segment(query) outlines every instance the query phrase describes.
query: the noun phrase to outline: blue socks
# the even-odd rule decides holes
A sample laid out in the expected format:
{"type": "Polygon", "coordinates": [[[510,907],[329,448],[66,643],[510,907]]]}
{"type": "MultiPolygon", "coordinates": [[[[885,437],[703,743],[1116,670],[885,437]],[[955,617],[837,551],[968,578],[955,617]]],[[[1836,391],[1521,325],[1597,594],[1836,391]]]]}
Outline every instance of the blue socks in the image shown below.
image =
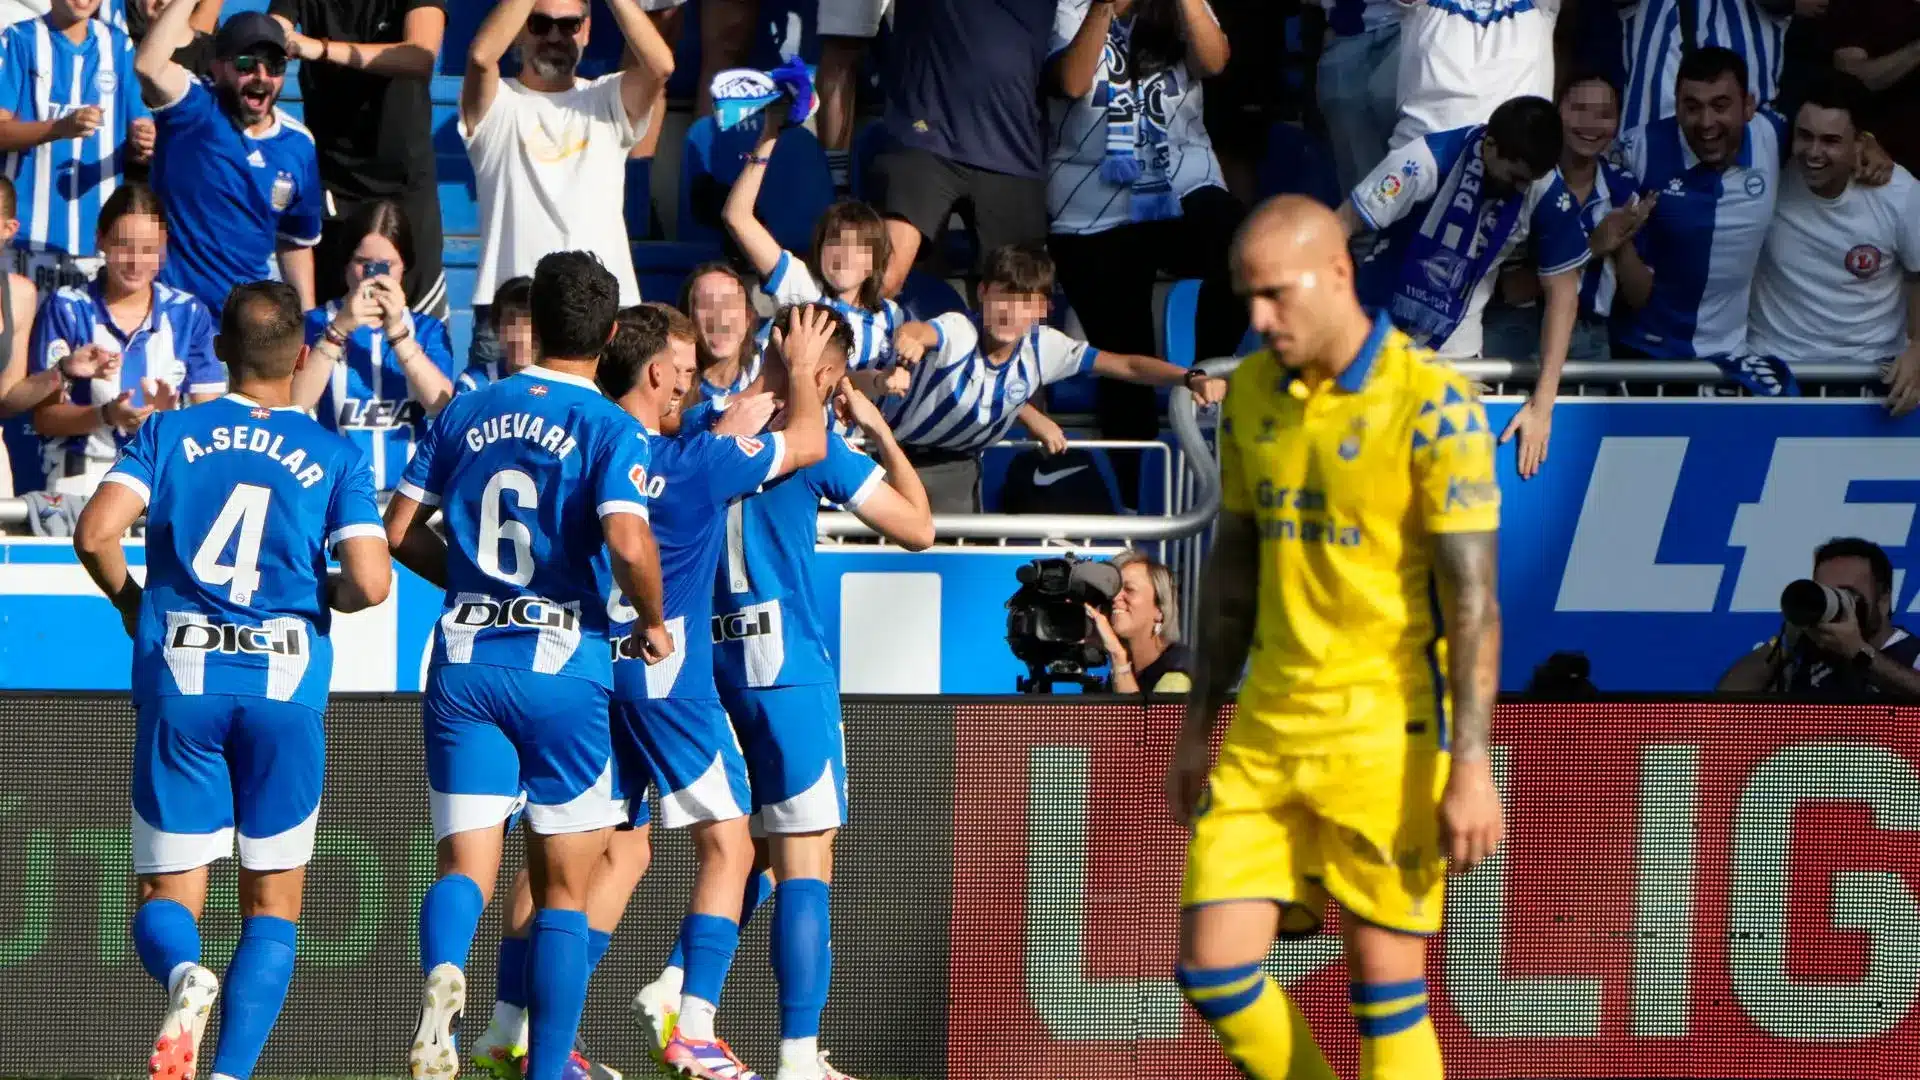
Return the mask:
{"type": "Polygon", "coordinates": [[[530,1021],[526,1080],[560,1080],[572,1051],[586,999],[589,979],[589,929],[585,912],[543,908],[534,915],[529,941],[528,1014],[530,1021]]]}
{"type": "MultiPolygon", "coordinates": [[[[756,910],[771,897],[774,887],[770,873],[764,869],[752,874],[748,880],[744,892],[740,919],[736,925],[736,944],[738,931],[748,924],[756,910]]],[[[686,970],[687,965],[683,937],[676,937],[670,952],[666,967],[686,970]]]]}
{"type": "Polygon", "coordinates": [[[182,904],[168,899],[154,899],[140,906],[133,917],[131,932],[136,951],[147,973],[171,993],[171,973],[182,964],[198,963],[201,955],[200,933],[194,918],[182,904]]]}
{"type": "Polygon", "coordinates": [[[717,1006],[739,941],[739,925],[721,916],[691,913],[683,917],[677,945],[687,959],[682,991],[684,995],[700,999],[717,1006]]]}
{"type": "Polygon", "coordinates": [[[466,875],[452,874],[437,880],[424,895],[419,918],[419,932],[422,974],[428,973],[441,963],[451,963],[463,969],[485,905],[479,885],[466,875]]]}
{"type": "Polygon", "coordinates": [[[503,937],[499,943],[495,1000],[522,1009],[527,1005],[527,974],[529,941],[524,938],[503,937]]]}
{"type": "Polygon", "coordinates": [[[775,903],[771,939],[772,965],[776,976],[782,1040],[816,1038],[830,983],[831,963],[830,885],[823,881],[806,879],[779,882],[774,893],[775,903]]]}
{"type": "Polygon", "coordinates": [[[610,948],[612,932],[589,928],[588,933],[588,941],[587,964],[589,973],[595,970],[610,948]]]}
{"type": "Polygon", "coordinates": [[[249,1079],[283,1006],[295,966],[296,926],[292,921],[272,916],[252,916],[243,921],[242,933],[222,988],[220,1029],[212,1073],[241,1080],[249,1079]]]}

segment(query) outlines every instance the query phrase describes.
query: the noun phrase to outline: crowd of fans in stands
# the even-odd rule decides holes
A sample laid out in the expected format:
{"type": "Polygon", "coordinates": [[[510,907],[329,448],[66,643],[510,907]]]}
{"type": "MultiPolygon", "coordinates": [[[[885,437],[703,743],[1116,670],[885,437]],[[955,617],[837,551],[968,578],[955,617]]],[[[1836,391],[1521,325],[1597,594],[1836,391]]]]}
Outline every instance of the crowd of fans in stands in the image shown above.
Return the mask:
{"type": "MultiPolygon", "coordinates": [[[[429,89],[448,24],[445,0],[282,0],[225,18],[212,0],[0,0],[0,147],[0,225],[13,261],[0,280],[0,413],[32,415],[46,491],[86,495],[145,416],[224,392],[210,331],[232,286],[273,274],[292,284],[311,311],[301,395],[323,421],[362,440],[381,488],[392,487],[425,424],[454,395],[531,363],[525,277],[549,250],[591,249],[619,278],[624,305],[643,299],[623,218],[630,161],[655,154],[688,2],[701,5],[697,113],[711,113],[713,75],[747,59],[758,0],[498,0],[468,43],[457,127],[471,164],[481,233],[472,348],[455,357],[446,280],[429,89]],[[618,43],[615,71],[585,79],[581,61],[607,40],[618,43]],[[296,60],[305,122],[275,107],[296,60]]],[[[1907,170],[1920,162],[1910,107],[1920,100],[1920,10],[1908,0],[1640,0],[1577,9],[1539,0],[1327,0],[1296,53],[1318,51],[1309,129],[1322,132],[1352,231],[1362,296],[1446,356],[1539,359],[1531,397],[1510,428],[1526,476],[1544,462],[1562,366],[1569,358],[1710,359],[1748,393],[1793,393],[1797,364],[1854,365],[1897,413],[1920,402],[1920,188],[1907,170]]],[[[1094,372],[1096,426],[1109,439],[1156,438],[1164,388],[1184,386],[1211,402],[1224,385],[1161,359],[1155,293],[1168,278],[1195,279],[1194,355],[1234,353],[1247,327],[1227,273],[1227,246],[1251,199],[1275,186],[1259,83],[1283,78],[1272,4],[1240,0],[913,0],[807,0],[819,40],[817,136],[837,187],[866,195],[827,206],[805,251],[763,222],[783,111],[771,108],[716,210],[727,244],[685,278],[676,299],[698,325],[705,393],[735,396],[757,376],[762,317],[774,304],[824,298],[854,326],[856,384],[879,403],[943,512],[978,509],[981,451],[1019,426],[1053,451],[1067,440],[1043,409],[1045,386],[1094,372]],[[901,303],[916,264],[970,281],[973,310],[935,313],[901,303]],[[880,71],[882,150],[867,163],[853,157],[863,69],[880,71]],[[966,219],[972,266],[953,265],[945,234],[956,210],[966,219]]],[[[1136,464],[1115,459],[1125,500],[1138,491],[1136,464]]],[[[1306,173],[1305,158],[1278,162],[1279,187],[1306,173]]]]}

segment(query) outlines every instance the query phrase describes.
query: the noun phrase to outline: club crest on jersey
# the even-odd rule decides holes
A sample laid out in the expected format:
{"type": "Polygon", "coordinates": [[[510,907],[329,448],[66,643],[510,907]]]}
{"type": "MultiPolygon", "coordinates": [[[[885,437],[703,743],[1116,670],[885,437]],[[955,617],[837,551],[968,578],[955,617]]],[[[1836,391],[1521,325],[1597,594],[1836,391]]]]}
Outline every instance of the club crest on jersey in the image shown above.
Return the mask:
{"type": "Polygon", "coordinates": [[[292,203],[295,190],[295,182],[291,174],[281,170],[276,176],[271,189],[271,202],[275,211],[285,211],[292,203]]]}
{"type": "Polygon", "coordinates": [[[1853,246],[1845,255],[1844,264],[1849,273],[1860,279],[1870,278],[1881,269],[1886,260],[1886,255],[1871,243],[1853,246]]]}
{"type": "Polygon", "coordinates": [[[102,70],[97,73],[95,80],[95,87],[99,94],[104,97],[113,95],[118,86],[118,79],[115,73],[109,70],[102,70]]]}
{"type": "Polygon", "coordinates": [[[1765,178],[1757,172],[1750,172],[1745,179],[1744,187],[1747,194],[1755,198],[1761,197],[1765,192],[1767,187],[1765,178]]]}
{"type": "Polygon", "coordinates": [[[49,366],[56,365],[72,354],[73,350],[69,342],[57,338],[48,344],[47,351],[49,366]]]}

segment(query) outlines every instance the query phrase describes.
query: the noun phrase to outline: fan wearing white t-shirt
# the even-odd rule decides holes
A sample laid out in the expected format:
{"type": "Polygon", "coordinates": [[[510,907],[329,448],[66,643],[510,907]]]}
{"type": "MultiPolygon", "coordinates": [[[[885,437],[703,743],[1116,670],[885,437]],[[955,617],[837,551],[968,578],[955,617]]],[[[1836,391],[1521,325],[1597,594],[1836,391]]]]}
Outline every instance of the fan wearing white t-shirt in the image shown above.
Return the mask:
{"type": "MultiPolygon", "coordinates": [[[[607,0],[627,45],[627,66],[620,72],[587,82],[575,73],[590,32],[588,0],[502,0],[483,21],[472,42],[461,94],[459,128],[474,169],[483,243],[475,295],[490,296],[499,282],[531,273],[540,258],[557,250],[584,250],[594,253],[618,281],[622,307],[642,301],[623,220],[627,156],[648,125],[653,107],[673,69],[673,54],[635,0],[607,0]],[[510,46],[518,49],[522,68],[519,78],[502,79],[498,63],[510,46]]],[[[485,348],[476,333],[476,355],[485,348]]]]}
{"type": "Polygon", "coordinates": [[[1889,394],[1889,406],[1902,413],[1920,402],[1920,354],[1910,338],[1910,328],[1920,324],[1920,291],[1907,282],[1908,275],[1920,274],[1920,185],[1906,169],[1895,166],[1892,181],[1880,187],[1853,183],[1861,145],[1854,109],[1865,102],[1865,89],[1853,77],[1831,72],[1811,87],[1792,124],[1792,155],[1754,277],[1749,333],[1750,350],[1788,362],[1837,362],[1879,366],[1893,362],[1896,391],[1889,394]]]}

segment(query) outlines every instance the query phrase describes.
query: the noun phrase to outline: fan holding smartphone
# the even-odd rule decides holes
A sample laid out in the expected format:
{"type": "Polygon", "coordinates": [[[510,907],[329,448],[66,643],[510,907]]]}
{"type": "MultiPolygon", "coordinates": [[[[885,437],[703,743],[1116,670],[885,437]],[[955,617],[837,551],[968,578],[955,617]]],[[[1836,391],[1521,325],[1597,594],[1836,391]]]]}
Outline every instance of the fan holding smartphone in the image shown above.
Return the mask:
{"type": "Polygon", "coordinates": [[[313,354],[294,383],[295,402],[315,409],[321,423],[356,440],[366,452],[379,490],[393,488],[428,420],[453,396],[452,346],[444,323],[427,313],[411,310],[402,282],[413,253],[412,232],[399,203],[382,200],[367,205],[351,220],[350,234],[360,237],[345,267],[342,298],[307,314],[307,336],[313,354]]]}

